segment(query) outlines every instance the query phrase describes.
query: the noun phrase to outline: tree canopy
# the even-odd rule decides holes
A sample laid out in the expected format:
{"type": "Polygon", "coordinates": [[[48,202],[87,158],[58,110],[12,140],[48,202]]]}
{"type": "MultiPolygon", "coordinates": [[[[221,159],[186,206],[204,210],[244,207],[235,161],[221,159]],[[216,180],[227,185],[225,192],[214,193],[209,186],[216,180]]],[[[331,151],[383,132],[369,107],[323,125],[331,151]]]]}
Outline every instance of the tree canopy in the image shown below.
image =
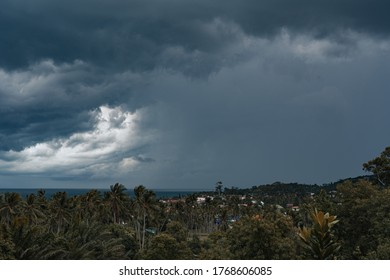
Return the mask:
{"type": "Polygon", "coordinates": [[[363,164],[363,169],[366,171],[373,173],[376,177],[379,183],[384,186],[390,186],[390,146],[386,147],[384,151],[377,157],[363,164]]]}

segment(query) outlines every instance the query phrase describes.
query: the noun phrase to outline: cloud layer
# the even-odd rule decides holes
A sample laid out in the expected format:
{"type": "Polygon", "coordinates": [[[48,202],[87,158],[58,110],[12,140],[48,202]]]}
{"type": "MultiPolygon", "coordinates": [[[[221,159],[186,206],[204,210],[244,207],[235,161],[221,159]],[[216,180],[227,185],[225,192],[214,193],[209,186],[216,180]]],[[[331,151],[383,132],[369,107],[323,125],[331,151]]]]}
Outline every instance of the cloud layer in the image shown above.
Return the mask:
{"type": "Polygon", "coordinates": [[[290,1],[284,0],[262,1],[179,1],[175,0],[119,1],[88,0],[67,2],[40,0],[29,3],[3,0],[0,12],[0,29],[2,36],[0,47],[0,175],[7,186],[14,180],[24,183],[20,176],[34,176],[49,186],[54,180],[73,181],[74,186],[96,184],[95,179],[106,182],[121,181],[127,185],[144,184],[157,188],[205,188],[220,179],[229,185],[244,186],[280,180],[321,183],[361,174],[361,164],[379,153],[388,144],[390,133],[384,129],[388,119],[390,56],[390,25],[385,12],[388,5],[386,1],[290,1]]]}
{"type": "Polygon", "coordinates": [[[98,109],[90,113],[94,120],[94,125],[91,130],[82,132],[75,133],[66,138],[58,137],[49,141],[41,142],[18,151],[11,150],[6,152],[1,153],[0,165],[2,166],[2,172],[42,174],[42,173],[51,174],[54,179],[56,176],[83,177],[87,176],[95,177],[104,177],[116,175],[118,176],[122,173],[132,171],[142,159],[137,150],[147,143],[147,136],[140,136],[137,126],[138,119],[143,113],[139,112],[132,113],[124,111],[119,107],[112,108],[105,106],[100,106],[98,109]]]}
{"type": "MultiPolygon", "coordinates": [[[[210,58],[215,56],[237,39],[233,31],[223,25],[216,26],[211,23],[218,20],[238,26],[246,35],[258,37],[269,37],[279,33],[282,28],[287,28],[296,34],[307,33],[317,37],[328,37],[345,43],[342,33],[346,30],[353,30],[360,33],[368,33],[374,36],[388,36],[390,28],[387,17],[388,2],[383,0],[367,1],[360,0],[316,1],[302,0],[298,1],[278,0],[256,1],[252,0],[227,2],[223,1],[181,1],[173,0],[161,1],[155,0],[113,1],[99,0],[67,1],[67,2],[43,0],[31,2],[3,0],[0,21],[2,37],[0,65],[10,68],[26,66],[33,62],[50,58],[58,62],[72,62],[78,59],[87,62],[117,69],[118,67],[140,71],[150,70],[160,66],[161,60],[169,49],[182,48],[185,53],[197,52],[210,58]]],[[[164,66],[182,69],[183,64],[169,64],[164,66]]],[[[203,65],[203,70],[207,70],[207,65],[203,65]]]]}

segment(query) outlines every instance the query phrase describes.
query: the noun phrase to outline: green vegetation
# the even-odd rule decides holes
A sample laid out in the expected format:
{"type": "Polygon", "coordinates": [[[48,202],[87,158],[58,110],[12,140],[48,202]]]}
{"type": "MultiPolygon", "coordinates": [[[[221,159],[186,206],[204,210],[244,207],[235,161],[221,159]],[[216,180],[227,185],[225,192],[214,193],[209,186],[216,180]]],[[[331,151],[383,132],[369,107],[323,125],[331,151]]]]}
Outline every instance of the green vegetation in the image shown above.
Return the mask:
{"type": "Polygon", "coordinates": [[[82,195],[69,197],[66,192],[59,192],[47,199],[44,189],[23,198],[16,192],[0,193],[0,259],[176,259],[390,259],[390,193],[388,175],[390,147],[378,157],[362,166],[374,175],[356,179],[346,180],[324,186],[276,183],[263,186],[254,186],[248,189],[224,188],[222,182],[217,182],[213,191],[193,194],[183,198],[157,199],[155,193],[144,186],[135,187],[133,196],[128,195],[124,186],[118,183],[111,186],[109,191],[102,193],[95,189],[82,195]]]}
{"type": "Polygon", "coordinates": [[[313,224],[312,228],[308,228],[304,227],[299,230],[299,236],[306,245],[310,251],[314,259],[319,259],[324,260],[333,258],[335,254],[339,251],[340,247],[339,243],[335,241],[334,235],[332,233],[332,228],[338,221],[336,217],[315,209],[311,214],[313,224]]]}
{"type": "Polygon", "coordinates": [[[378,157],[363,164],[363,169],[366,171],[371,172],[375,175],[377,180],[381,185],[385,186],[389,186],[390,184],[390,147],[386,147],[384,151],[378,157]]]}

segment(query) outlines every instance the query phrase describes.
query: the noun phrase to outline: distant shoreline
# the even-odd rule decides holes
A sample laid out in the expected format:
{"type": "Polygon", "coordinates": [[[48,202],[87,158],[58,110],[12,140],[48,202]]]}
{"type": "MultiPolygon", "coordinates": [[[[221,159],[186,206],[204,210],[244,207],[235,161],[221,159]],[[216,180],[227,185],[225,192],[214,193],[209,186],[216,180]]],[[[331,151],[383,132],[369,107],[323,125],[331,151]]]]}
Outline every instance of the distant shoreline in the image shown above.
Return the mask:
{"type": "MultiPolygon", "coordinates": [[[[41,189],[45,191],[45,196],[48,198],[56,193],[61,192],[66,192],[69,197],[80,195],[83,195],[89,191],[94,190],[93,188],[78,189],[74,188],[63,188],[59,189],[55,188],[27,188],[29,189],[23,188],[0,188],[0,194],[5,193],[11,193],[9,192],[19,193],[23,198],[33,193],[35,194],[41,189]]],[[[192,193],[203,192],[202,190],[153,190],[155,193],[157,198],[169,198],[186,196],[192,194],[192,193]]],[[[108,189],[95,189],[95,190],[99,191],[102,195],[106,192],[110,191],[109,187],[108,189]]],[[[131,198],[134,194],[133,189],[127,189],[126,192],[131,198]]]]}

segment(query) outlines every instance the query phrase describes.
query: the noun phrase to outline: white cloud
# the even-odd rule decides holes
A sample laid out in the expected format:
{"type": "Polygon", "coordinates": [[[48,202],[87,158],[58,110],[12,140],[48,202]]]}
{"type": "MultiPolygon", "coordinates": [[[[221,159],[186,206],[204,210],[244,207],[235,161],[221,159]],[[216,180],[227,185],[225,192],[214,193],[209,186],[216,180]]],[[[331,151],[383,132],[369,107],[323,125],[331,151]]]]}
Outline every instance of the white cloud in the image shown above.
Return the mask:
{"type": "Polygon", "coordinates": [[[125,111],[120,107],[99,106],[101,107],[91,113],[96,118],[96,123],[93,129],[89,131],[80,133],[75,133],[67,138],[53,139],[49,141],[35,144],[20,151],[10,151],[2,153],[2,158],[12,159],[12,161],[0,160],[0,164],[3,172],[16,173],[35,173],[40,174],[53,172],[52,176],[77,175],[81,176],[88,174],[96,177],[123,172],[129,171],[133,169],[137,166],[138,162],[129,156],[129,152],[133,149],[147,142],[148,137],[141,134],[138,128],[138,122],[142,117],[142,109],[133,113],[125,111]]]}

